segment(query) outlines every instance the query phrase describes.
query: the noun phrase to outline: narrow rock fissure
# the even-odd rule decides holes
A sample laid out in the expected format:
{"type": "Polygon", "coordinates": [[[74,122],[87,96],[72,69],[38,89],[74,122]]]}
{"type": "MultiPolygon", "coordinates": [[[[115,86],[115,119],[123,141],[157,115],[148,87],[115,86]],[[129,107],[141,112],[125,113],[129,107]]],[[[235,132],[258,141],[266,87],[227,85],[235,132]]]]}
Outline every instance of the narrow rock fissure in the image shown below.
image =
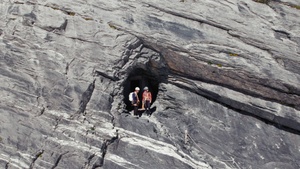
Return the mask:
{"type": "Polygon", "coordinates": [[[43,106],[40,112],[40,116],[44,114],[45,110],[45,106],[44,108],[43,106]]]}
{"type": "MultiPolygon", "coordinates": [[[[89,156],[87,160],[88,160],[85,166],[85,168],[88,168],[90,166],[91,162],[91,161],[95,156],[95,154],[93,154],[89,156]]],[[[95,166],[92,167],[95,168],[95,166]]]]}
{"type": "Polygon", "coordinates": [[[59,155],[59,156],[55,162],[54,166],[51,167],[51,169],[55,169],[58,165],[63,155],[67,154],[68,152],[68,151],[64,153],[59,155]]]}
{"type": "Polygon", "coordinates": [[[105,158],[107,151],[107,150],[109,146],[110,145],[115,142],[115,141],[119,139],[119,135],[117,130],[116,136],[111,138],[112,139],[106,140],[104,140],[104,142],[101,147],[102,157],[100,163],[100,167],[103,167],[105,158]]]}
{"type": "Polygon", "coordinates": [[[94,76],[101,76],[105,78],[109,79],[113,81],[117,81],[120,79],[114,76],[110,76],[106,73],[108,72],[101,72],[96,70],[94,73],[94,76]]]}
{"type": "Polygon", "coordinates": [[[33,169],[35,163],[38,158],[41,157],[44,152],[44,150],[40,150],[34,157],[31,164],[30,165],[29,169],[33,169]]]}
{"type": "Polygon", "coordinates": [[[70,62],[67,62],[65,70],[65,73],[67,76],[70,66],[75,59],[74,57],[70,62]]]}
{"type": "Polygon", "coordinates": [[[65,21],[58,29],[60,31],[66,31],[67,25],[68,25],[68,21],[66,18],[65,21]]]}
{"type": "Polygon", "coordinates": [[[221,25],[218,25],[208,21],[199,19],[200,18],[192,18],[185,15],[183,15],[179,13],[177,13],[173,11],[169,11],[165,9],[158,7],[148,3],[145,3],[148,5],[153,8],[168,14],[176,16],[182,18],[189,20],[198,22],[206,24],[211,26],[214,27],[218,28],[222,30],[229,31],[230,29],[225,27],[221,25]]]}
{"type": "MultiPolygon", "coordinates": [[[[73,40],[77,40],[83,42],[87,42],[88,43],[100,45],[98,42],[92,41],[87,40],[82,38],[76,37],[70,37],[66,36],[64,37],[69,38],[73,40]]],[[[55,33],[54,31],[53,33],[55,33]]],[[[56,32],[56,34],[57,34],[57,33],[56,32]]]]}
{"type": "Polygon", "coordinates": [[[275,37],[278,39],[285,38],[291,40],[290,34],[288,32],[281,30],[274,30],[275,33],[275,37]]]}
{"type": "Polygon", "coordinates": [[[86,107],[91,98],[92,95],[95,87],[95,84],[96,78],[88,87],[86,91],[83,93],[81,98],[80,105],[78,112],[78,113],[82,114],[83,113],[84,115],[86,107]]]}

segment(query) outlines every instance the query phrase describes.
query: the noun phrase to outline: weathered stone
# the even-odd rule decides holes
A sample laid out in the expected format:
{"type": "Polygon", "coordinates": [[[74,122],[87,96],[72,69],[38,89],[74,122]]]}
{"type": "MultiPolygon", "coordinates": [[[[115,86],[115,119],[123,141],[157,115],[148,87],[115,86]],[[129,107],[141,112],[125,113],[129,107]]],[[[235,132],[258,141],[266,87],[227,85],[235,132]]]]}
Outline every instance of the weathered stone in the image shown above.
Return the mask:
{"type": "Polygon", "coordinates": [[[24,168],[160,168],[299,168],[300,128],[300,20],[299,2],[295,0],[270,1],[266,3],[259,3],[251,0],[243,1],[201,0],[155,1],[151,0],[131,1],[118,1],[22,0],[2,0],[0,7],[0,124],[0,168],[24,168]],[[153,93],[153,102],[150,116],[133,117],[128,95],[136,85],[142,88],[147,85],[153,93]]]}

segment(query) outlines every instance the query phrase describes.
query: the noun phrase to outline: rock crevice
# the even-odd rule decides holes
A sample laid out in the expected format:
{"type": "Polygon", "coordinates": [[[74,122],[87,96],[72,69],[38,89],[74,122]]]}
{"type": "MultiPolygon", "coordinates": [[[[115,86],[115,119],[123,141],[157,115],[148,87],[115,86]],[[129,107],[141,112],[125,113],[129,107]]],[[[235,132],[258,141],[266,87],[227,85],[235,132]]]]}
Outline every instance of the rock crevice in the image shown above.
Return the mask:
{"type": "Polygon", "coordinates": [[[94,80],[88,87],[87,89],[82,95],[79,107],[78,113],[83,114],[84,114],[86,107],[90,100],[94,90],[95,86],[95,81],[97,80],[94,80]]]}
{"type": "Polygon", "coordinates": [[[105,159],[106,154],[110,145],[115,142],[119,139],[118,130],[116,132],[116,136],[115,136],[108,140],[104,140],[104,141],[101,147],[102,157],[102,159],[101,159],[99,167],[103,167],[105,159]]]}

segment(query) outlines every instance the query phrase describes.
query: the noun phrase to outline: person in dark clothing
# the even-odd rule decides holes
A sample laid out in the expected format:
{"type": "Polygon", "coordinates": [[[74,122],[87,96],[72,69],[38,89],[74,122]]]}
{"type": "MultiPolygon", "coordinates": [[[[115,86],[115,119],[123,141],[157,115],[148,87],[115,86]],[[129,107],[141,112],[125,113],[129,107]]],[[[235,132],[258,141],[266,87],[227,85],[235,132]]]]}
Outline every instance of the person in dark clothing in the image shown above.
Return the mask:
{"type": "Polygon", "coordinates": [[[133,95],[132,98],[133,96],[132,104],[134,108],[134,115],[137,116],[138,114],[138,108],[140,101],[138,95],[138,94],[140,90],[140,88],[138,87],[136,87],[134,93],[133,91],[133,95]]]}

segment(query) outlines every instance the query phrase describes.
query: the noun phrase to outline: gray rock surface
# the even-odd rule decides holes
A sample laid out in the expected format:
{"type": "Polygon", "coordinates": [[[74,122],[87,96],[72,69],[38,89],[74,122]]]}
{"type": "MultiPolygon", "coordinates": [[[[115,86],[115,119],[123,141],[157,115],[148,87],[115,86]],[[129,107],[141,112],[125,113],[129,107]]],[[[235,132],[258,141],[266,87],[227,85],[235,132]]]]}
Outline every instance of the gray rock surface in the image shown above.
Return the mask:
{"type": "Polygon", "coordinates": [[[166,168],[225,169],[234,168],[241,169],[272,168],[300,169],[300,85],[300,2],[293,0],[272,0],[267,4],[255,2],[251,0],[180,0],[176,1],[132,0],[90,1],[52,0],[2,0],[0,7],[0,148],[0,168],[15,169],[30,168],[60,169],[129,168],[162,169],[166,168]],[[154,95],[151,116],[133,117],[128,100],[128,93],[137,85],[142,88],[147,84],[154,95]]]}

